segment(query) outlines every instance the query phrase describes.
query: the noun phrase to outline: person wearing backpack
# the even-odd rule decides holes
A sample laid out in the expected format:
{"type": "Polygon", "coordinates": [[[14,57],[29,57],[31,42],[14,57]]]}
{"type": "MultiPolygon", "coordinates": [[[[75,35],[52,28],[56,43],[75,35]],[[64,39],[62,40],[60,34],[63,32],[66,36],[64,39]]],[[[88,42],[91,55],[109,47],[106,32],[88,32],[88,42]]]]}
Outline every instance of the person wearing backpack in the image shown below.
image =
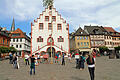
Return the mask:
{"type": "Polygon", "coordinates": [[[85,59],[81,53],[80,52],[79,64],[79,69],[82,70],[84,69],[84,65],[85,59]]]}
{"type": "Polygon", "coordinates": [[[93,57],[91,56],[93,55],[88,55],[88,58],[86,59],[87,63],[90,76],[91,80],[94,80],[94,76],[95,66],[95,62],[93,57]]]}

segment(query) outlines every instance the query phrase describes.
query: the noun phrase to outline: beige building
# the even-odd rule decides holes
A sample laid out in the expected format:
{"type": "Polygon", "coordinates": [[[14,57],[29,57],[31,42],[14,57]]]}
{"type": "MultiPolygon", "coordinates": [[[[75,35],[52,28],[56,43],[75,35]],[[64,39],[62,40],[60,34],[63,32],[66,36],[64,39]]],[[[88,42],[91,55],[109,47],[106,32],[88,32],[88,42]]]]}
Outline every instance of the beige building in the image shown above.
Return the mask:
{"type": "Polygon", "coordinates": [[[80,27],[79,28],[75,33],[70,34],[71,38],[70,36],[70,50],[80,50],[82,52],[90,52],[91,50],[90,38],[88,34],[80,27]]]}

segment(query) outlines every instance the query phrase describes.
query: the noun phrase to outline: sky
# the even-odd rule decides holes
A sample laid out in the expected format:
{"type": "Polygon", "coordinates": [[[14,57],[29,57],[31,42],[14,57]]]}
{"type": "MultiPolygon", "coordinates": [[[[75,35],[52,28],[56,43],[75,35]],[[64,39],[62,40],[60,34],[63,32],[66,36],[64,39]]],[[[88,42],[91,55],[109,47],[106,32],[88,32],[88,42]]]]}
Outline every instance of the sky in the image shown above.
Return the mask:
{"type": "MultiPolygon", "coordinates": [[[[60,14],[61,14],[64,19],[69,23],[70,27],[70,32],[72,32],[80,27],[84,28],[84,25],[95,25],[107,27],[113,27],[115,30],[120,32],[120,0],[54,0],[54,6],[59,13],[60,14]]],[[[15,23],[16,29],[19,28],[28,34],[31,32],[31,22],[33,22],[35,18],[36,20],[42,12],[43,11],[45,10],[45,7],[43,7],[43,3],[41,2],[44,0],[0,0],[0,26],[2,27],[6,27],[8,31],[9,30],[10,30],[12,24],[13,16],[15,20],[15,23]]]]}

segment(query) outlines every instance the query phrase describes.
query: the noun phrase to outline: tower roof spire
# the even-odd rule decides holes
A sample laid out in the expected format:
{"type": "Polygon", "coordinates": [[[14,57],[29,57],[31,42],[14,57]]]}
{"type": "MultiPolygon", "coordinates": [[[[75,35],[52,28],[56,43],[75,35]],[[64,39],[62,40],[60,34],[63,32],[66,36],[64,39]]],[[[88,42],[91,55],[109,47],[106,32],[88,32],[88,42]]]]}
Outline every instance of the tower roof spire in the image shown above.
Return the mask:
{"type": "Polygon", "coordinates": [[[12,27],[11,25],[11,31],[15,31],[15,22],[13,17],[12,27]]]}

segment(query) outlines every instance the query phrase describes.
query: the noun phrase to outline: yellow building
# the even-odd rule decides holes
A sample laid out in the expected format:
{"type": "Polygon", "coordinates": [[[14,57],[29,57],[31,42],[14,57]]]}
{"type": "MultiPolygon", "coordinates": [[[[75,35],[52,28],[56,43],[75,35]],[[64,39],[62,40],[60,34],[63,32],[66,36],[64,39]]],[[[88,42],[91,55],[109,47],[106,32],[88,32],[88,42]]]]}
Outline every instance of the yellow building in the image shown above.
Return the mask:
{"type": "Polygon", "coordinates": [[[76,32],[71,34],[70,37],[71,35],[70,40],[70,50],[80,50],[82,52],[90,52],[91,50],[90,38],[88,34],[81,28],[79,28],[76,32]]]}

